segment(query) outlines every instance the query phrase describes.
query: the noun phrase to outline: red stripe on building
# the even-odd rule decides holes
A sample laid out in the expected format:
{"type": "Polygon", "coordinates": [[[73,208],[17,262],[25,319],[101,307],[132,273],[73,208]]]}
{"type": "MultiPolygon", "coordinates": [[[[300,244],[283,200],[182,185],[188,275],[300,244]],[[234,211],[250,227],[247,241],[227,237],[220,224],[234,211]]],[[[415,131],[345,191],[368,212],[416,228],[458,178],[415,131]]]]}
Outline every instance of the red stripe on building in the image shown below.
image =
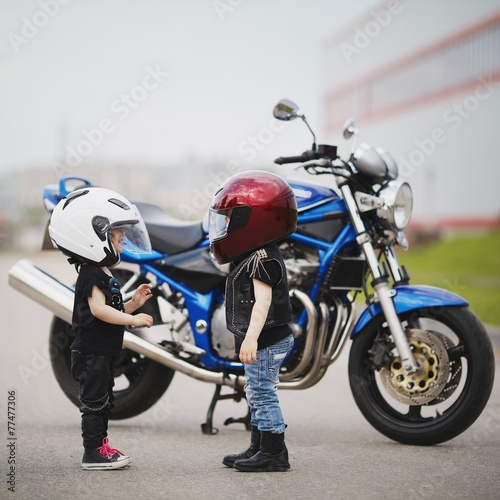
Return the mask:
{"type": "Polygon", "coordinates": [[[327,92],[324,99],[327,115],[326,133],[335,133],[346,117],[331,112],[335,102],[351,99],[356,92],[358,97],[366,100],[365,106],[356,113],[356,119],[368,122],[382,119],[405,112],[420,106],[426,105],[434,101],[444,99],[456,94],[470,91],[481,85],[480,76],[486,77],[494,82],[500,80],[500,70],[496,70],[491,74],[476,76],[467,81],[439,89],[420,96],[397,102],[393,105],[388,105],[377,110],[373,110],[372,94],[371,90],[376,82],[400,71],[440,51],[470,37],[500,24],[500,10],[496,14],[457,33],[441,40],[379,69],[359,80],[327,92]]]}

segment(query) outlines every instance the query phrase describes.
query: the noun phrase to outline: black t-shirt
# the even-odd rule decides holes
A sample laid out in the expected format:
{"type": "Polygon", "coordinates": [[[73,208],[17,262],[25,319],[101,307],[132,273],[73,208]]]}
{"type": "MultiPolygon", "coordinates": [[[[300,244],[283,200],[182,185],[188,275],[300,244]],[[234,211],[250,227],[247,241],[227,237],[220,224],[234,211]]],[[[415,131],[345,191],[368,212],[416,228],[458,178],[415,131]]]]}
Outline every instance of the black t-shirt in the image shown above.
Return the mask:
{"type": "Polygon", "coordinates": [[[120,311],[125,311],[118,281],[107,274],[99,267],[92,265],[82,265],[80,270],[75,289],[75,297],[72,324],[75,340],[70,349],[92,354],[101,354],[115,358],[119,357],[123,342],[124,326],[107,323],[93,316],[87,299],[92,296],[92,290],[95,284],[106,296],[106,304],[111,306],[120,311]]]}
{"type": "MultiPolygon", "coordinates": [[[[269,260],[262,263],[263,268],[252,275],[252,278],[262,282],[272,287],[276,286],[283,278],[282,268],[276,260],[269,260]]],[[[266,348],[287,337],[291,332],[289,324],[284,324],[268,328],[263,330],[259,336],[258,341],[258,350],[266,348]]],[[[239,337],[235,336],[235,350],[236,354],[239,354],[242,342],[243,341],[239,337]]]]}

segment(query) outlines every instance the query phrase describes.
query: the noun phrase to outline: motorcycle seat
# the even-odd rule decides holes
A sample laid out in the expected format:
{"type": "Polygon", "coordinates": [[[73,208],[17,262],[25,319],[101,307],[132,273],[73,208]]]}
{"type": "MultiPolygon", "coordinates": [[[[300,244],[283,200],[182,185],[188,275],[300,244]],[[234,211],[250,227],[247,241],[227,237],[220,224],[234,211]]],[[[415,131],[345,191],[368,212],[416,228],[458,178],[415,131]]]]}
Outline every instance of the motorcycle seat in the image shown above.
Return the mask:
{"type": "Polygon", "coordinates": [[[206,236],[202,228],[202,221],[194,222],[182,221],[175,218],[166,213],[163,209],[154,204],[142,202],[136,202],[135,204],[142,216],[147,227],[153,249],[162,253],[170,254],[174,254],[189,250],[197,246],[206,236]]]}

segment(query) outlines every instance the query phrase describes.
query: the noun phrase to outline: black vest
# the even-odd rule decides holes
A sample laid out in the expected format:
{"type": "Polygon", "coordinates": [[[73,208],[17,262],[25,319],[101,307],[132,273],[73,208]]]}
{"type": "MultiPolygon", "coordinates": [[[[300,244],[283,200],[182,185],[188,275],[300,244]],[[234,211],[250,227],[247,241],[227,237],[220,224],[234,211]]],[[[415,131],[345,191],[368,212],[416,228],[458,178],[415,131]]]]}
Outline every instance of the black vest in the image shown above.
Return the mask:
{"type": "Polygon", "coordinates": [[[241,339],[244,339],[250,320],[254,302],[255,302],[252,279],[260,279],[266,271],[264,263],[275,260],[281,269],[281,276],[278,282],[272,287],[272,301],[263,331],[272,328],[289,323],[292,319],[292,310],[290,302],[286,270],[281,253],[276,245],[270,245],[256,251],[239,263],[230,273],[226,282],[226,320],[228,330],[241,339]]]}

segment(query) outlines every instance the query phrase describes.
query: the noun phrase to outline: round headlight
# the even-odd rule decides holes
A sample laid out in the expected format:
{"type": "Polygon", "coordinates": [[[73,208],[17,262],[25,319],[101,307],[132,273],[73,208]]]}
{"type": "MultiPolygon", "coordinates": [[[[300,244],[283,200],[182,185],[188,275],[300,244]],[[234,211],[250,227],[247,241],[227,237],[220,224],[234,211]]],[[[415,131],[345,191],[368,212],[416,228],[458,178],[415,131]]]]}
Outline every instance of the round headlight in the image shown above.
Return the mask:
{"type": "Polygon", "coordinates": [[[390,224],[392,228],[398,231],[404,230],[409,223],[411,218],[413,205],[413,199],[411,187],[408,183],[391,181],[378,195],[384,202],[384,206],[376,210],[380,218],[386,220],[390,224]]]}

